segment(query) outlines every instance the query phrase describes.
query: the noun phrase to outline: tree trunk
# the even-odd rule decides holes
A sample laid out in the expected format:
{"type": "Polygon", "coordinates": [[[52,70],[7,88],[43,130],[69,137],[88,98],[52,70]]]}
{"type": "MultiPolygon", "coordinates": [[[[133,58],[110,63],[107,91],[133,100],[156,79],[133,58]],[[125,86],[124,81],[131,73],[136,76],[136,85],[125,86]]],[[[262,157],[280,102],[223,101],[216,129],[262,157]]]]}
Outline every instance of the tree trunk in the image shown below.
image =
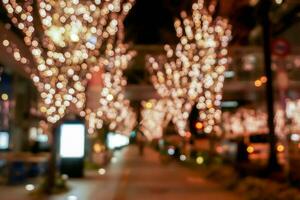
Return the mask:
{"type": "Polygon", "coordinates": [[[208,164],[213,164],[214,159],[216,155],[216,147],[217,143],[216,138],[217,140],[216,134],[213,132],[208,135],[209,145],[209,150],[208,154],[209,152],[208,164]]]}
{"type": "Polygon", "coordinates": [[[57,126],[54,126],[52,129],[52,143],[49,160],[48,163],[48,170],[46,178],[45,191],[47,194],[51,194],[52,193],[54,188],[55,188],[56,173],[57,157],[57,126]]]}

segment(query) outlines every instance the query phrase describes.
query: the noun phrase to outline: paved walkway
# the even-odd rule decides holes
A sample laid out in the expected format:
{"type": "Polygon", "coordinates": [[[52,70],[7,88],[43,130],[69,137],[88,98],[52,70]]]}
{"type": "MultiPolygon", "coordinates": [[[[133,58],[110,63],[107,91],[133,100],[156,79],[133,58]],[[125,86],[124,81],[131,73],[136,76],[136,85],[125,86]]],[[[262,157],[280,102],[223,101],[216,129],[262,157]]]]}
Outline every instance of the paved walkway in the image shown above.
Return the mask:
{"type": "MultiPolygon", "coordinates": [[[[106,174],[101,176],[94,172],[88,173],[85,179],[70,180],[71,191],[67,194],[54,196],[44,199],[55,200],[240,200],[241,198],[232,193],[226,191],[217,185],[201,178],[197,173],[181,166],[174,162],[167,165],[162,165],[159,159],[159,155],[151,149],[146,149],[144,157],[140,157],[136,147],[130,147],[120,152],[116,152],[116,162],[111,164],[107,169],[106,174]]],[[[0,200],[30,200],[23,187],[0,187],[0,200]]]]}

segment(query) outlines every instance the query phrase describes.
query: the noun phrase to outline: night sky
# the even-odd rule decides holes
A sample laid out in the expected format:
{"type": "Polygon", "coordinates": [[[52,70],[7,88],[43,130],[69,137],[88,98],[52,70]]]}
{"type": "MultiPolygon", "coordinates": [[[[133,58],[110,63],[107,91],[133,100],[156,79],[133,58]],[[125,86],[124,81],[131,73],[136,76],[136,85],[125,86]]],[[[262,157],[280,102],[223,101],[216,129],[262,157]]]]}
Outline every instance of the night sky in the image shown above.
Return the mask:
{"type": "MultiPolygon", "coordinates": [[[[196,0],[137,0],[125,20],[125,32],[126,36],[125,38],[126,42],[136,44],[176,44],[178,41],[174,28],[174,19],[179,16],[180,12],[183,10],[190,11],[192,3],[196,0]]],[[[228,18],[233,26],[233,39],[231,44],[245,45],[249,45],[249,34],[258,24],[260,20],[256,8],[250,6],[247,0],[225,0],[219,1],[220,3],[217,9],[217,14],[228,18]]],[[[279,34],[287,28],[296,21],[295,18],[299,20],[298,13],[300,9],[300,5],[298,5],[285,17],[282,23],[277,24],[273,27],[284,27],[279,30],[279,34]]],[[[0,7],[0,21],[5,23],[9,21],[4,8],[0,7]]],[[[12,30],[19,35],[22,35],[18,29],[13,27],[12,30]]],[[[209,3],[209,0],[205,1],[209,3]]]]}
{"type": "Polygon", "coordinates": [[[172,11],[166,1],[160,0],[137,0],[134,6],[125,20],[126,38],[127,42],[132,42],[136,44],[153,44],[172,43],[176,40],[176,36],[175,31],[173,25],[174,17],[172,11]]]}
{"type": "MultiPolygon", "coordinates": [[[[174,27],[174,21],[179,15],[182,10],[190,11],[193,0],[136,0],[135,4],[126,18],[125,23],[126,42],[137,44],[176,44],[178,41],[174,27]]],[[[217,10],[223,16],[225,12],[226,16],[234,26],[233,34],[234,38],[232,43],[247,44],[249,32],[256,26],[256,21],[255,10],[247,4],[242,4],[236,3],[232,8],[230,5],[224,4],[220,5],[217,10]]]]}
{"type": "MultiPolygon", "coordinates": [[[[174,21],[179,15],[182,10],[191,11],[191,6],[194,0],[137,0],[125,20],[125,26],[126,42],[137,44],[176,44],[178,41],[174,28],[174,21]]],[[[253,9],[243,4],[235,3],[235,6],[231,8],[230,4],[223,4],[218,7],[221,12],[226,14],[230,21],[234,26],[236,30],[234,30],[234,36],[238,34],[242,36],[242,40],[247,42],[249,32],[255,25],[255,16],[253,16],[253,9]]],[[[0,21],[6,23],[10,21],[4,8],[2,8],[2,3],[0,3],[0,21]]],[[[12,25],[12,30],[22,38],[22,33],[12,25]]]]}

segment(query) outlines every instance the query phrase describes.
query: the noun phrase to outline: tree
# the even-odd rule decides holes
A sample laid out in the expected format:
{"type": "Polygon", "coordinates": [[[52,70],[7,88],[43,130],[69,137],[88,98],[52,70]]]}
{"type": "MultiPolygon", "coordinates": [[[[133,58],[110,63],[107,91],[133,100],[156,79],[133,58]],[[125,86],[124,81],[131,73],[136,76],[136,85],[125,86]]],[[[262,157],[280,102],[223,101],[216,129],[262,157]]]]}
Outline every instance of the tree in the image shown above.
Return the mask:
{"type": "MultiPolygon", "coordinates": [[[[49,122],[54,123],[64,116],[66,110],[72,103],[75,104],[77,109],[83,109],[85,101],[85,90],[87,80],[91,77],[90,72],[98,68],[98,64],[102,56],[107,56],[118,43],[118,30],[122,28],[122,21],[132,6],[133,0],[125,1],[115,0],[102,2],[100,1],[86,1],[80,2],[75,0],[66,2],[62,1],[41,0],[19,3],[13,1],[3,1],[3,5],[6,9],[13,24],[23,32],[24,41],[31,51],[34,62],[29,72],[41,95],[41,102],[40,111],[47,116],[49,122]]],[[[22,62],[18,53],[18,47],[13,47],[16,59],[22,62]]],[[[4,41],[5,46],[13,45],[8,41],[4,41]]]]}
{"type": "Polygon", "coordinates": [[[89,108],[86,111],[87,116],[86,116],[89,126],[89,133],[92,134],[95,132],[95,129],[101,129],[104,123],[108,123],[110,130],[124,134],[129,134],[135,125],[136,121],[136,117],[134,111],[130,107],[130,103],[125,97],[125,87],[127,82],[123,75],[123,71],[128,67],[129,63],[135,54],[135,52],[131,51],[127,52],[127,48],[125,46],[121,46],[115,50],[115,55],[107,58],[103,58],[102,62],[102,66],[103,72],[101,72],[102,84],[102,88],[100,92],[99,105],[95,112],[93,109],[89,108]]]}
{"type": "Polygon", "coordinates": [[[190,112],[195,103],[200,111],[200,119],[204,124],[204,132],[211,133],[217,130],[216,124],[221,120],[221,114],[220,107],[222,96],[222,91],[224,79],[224,73],[228,62],[227,57],[228,52],[227,49],[231,36],[231,31],[230,26],[227,20],[220,17],[213,17],[217,3],[214,1],[207,7],[203,0],[198,0],[192,7],[192,16],[188,16],[186,12],[181,12],[181,19],[175,20],[175,27],[177,35],[180,41],[174,49],[168,45],[165,46],[166,56],[161,56],[157,58],[151,57],[148,59],[149,63],[149,69],[152,75],[152,81],[156,89],[161,96],[172,100],[173,106],[171,110],[173,116],[173,120],[177,127],[179,134],[184,136],[188,130],[187,121],[190,112]]]}

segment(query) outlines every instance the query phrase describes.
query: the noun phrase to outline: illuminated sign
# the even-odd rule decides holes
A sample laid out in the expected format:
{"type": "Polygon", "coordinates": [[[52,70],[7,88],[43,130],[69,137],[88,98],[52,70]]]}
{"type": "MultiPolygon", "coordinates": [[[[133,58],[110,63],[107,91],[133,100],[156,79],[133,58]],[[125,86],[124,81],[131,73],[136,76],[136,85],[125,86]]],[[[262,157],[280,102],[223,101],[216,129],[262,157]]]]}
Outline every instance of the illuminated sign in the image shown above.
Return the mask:
{"type": "Polygon", "coordinates": [[[221,107],[226,108],[233,108],[238,107],[239,103],[236,101],[224,101],[221,103],[221,107]]]}
{"type": "Polygon", "coordinates": [[[108,143],[108,147],[111,149],[119,148],[125,146],[129,144],[129,137],[128,137],[124,135],[119,134],[109,133],[107,137],[108,143]]]}
{"type": "Polygon", "coordinates": [[[83,124],[77,124],[73,123],[75,124],[64,124],[61,126],[60,143],[60,156],[63,158],[80,158],[84,157],[84,153],[85,135],[85,128],[83,124]]]}
{"type": "Polygon", "coordinates": [[[0,150],[5,150],[9,148],[9,133],[7,132],[0,132],[0,150]]]}

